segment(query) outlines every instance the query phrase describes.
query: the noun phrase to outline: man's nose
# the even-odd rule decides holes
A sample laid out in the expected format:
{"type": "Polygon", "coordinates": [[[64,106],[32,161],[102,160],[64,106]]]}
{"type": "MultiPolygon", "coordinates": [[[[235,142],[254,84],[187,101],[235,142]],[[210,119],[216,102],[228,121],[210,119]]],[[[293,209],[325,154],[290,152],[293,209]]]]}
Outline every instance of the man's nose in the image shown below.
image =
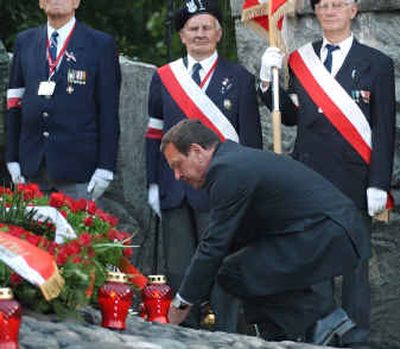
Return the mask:
{"type": "Polygon", "coordinates": [[[203,37],[205,34],[205,29],[200,27],[197,31],[197,33],[196,31],[197,36],[203,37]]]}

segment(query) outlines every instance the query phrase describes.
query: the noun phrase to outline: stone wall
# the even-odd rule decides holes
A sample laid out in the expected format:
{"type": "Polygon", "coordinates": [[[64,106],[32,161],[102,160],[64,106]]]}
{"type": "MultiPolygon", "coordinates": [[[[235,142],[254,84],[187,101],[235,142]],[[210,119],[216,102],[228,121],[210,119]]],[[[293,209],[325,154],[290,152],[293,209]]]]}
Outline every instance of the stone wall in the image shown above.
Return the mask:
{"type": "MultiPolygon", "coordinates": [[[[400,239],[399,234],[400,222],[399,207],[396,206],[389,225],[378,223],[374,224],[372,240],[373,244],[373,257],[371,261],[372,317],[372,340],[374,348],[389,349],[400,347],[400,332],[398,331],[400,320],[400,253],[399,247],[400,239]]],[[[398,112],[396,133],[397,135],[395,165],[392,185],[396,202],[400,203],[399,187],[400,183],[400,161],[399,157],[400,143],[400,120],[399,116],[400,110],[400,38],[398,34],[400,30],[400,0],[358,0],[360,12],[356,19],[353,29],[356,36],[361,42],[374,47],[388,54],[395,62],[398,112]]],[[[232,12],[235,17],[238,55],[239,59],[251,72],[258,75],[260,60],[261,55],[267,46],[267,42],[257,36],[240,22],[240,16],[243,0],[231,0],[232,12]]],[[[285,32],[289,51],[319,37],[320,29],[307,0],[297,0],[297,14],[288,20],[285,32]]],[[[261,107],[262,120],[264,127],[265,146],[271,150],[271,137],[269,112],[265,107],[261,107]]],[[[283,127],[283,144],[285,151],[289,152],[292,147],[296,129],[283,127]]]]}

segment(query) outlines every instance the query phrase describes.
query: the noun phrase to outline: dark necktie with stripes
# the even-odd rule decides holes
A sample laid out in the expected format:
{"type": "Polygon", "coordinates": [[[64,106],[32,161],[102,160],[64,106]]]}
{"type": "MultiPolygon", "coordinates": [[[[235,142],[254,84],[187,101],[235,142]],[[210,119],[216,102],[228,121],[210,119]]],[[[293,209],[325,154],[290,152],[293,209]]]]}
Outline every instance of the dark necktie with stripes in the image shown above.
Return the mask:
{"type": "Polygon", "coordinates": [[[331,72],[332,68],[332,52],[340,48],[339,46],[335,45],[328,44],[325,46],[328,51],[327,57],[326,58],[324,62],[324,64],[328,71],[331,72]]]}
{"type": "Polygon", "coordinates": [[[53,62],[55,62],[57,57],[57,51],[58,37],[59,35],[57,31],[55,31],[51,34],[50,43],[50,55],[53,62]]]}
{"type": "Polygon", "coordinates": [[[199,73],[202,68],[201,64],[199,63],[195,63],[193,67],[192,74],[192,78],[199,86],[201,82],[200,73],[199,73]]]}

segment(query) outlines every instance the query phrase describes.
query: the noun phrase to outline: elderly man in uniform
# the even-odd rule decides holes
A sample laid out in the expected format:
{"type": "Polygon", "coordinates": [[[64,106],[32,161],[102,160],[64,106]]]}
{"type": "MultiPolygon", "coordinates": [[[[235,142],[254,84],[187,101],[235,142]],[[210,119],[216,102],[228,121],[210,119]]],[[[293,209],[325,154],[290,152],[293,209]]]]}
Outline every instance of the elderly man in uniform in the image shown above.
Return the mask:
{"type": "MultiPolygon", "coordinates": [[[[298,125],[297,137],[293,154],[295,158],[321,174],[330,181],[353,201],[363,214],[368,225],[372,222],[370,217],[382,212],[390,202],[387,193],[390,187],[393,162],[395,122],[395,93],[393,61],[380,51],[357,42],[351,30],[351,24],[357,14],[358,8],[355,0],[310,0],[323,33],[322,39],[306,45],[292,53],[289,57],[291,80],[289,91],[282,91],[281,102],[282,119],[285,125],[298,125]]],[[[366,260],[356,271],[343,275],[342,304],[358,327],[343,339],[345,343],[354,348],[366,348],[368,341],[370,306],[368,274],[368,263],[366,260]]],[[[283,56],[277,48],[269,47],[263,55],[260,75],[262,82],[263,98],[267,105],[271,107],[271,95],[268,87],[271,75],[271,67],[281,67],[283,56]]]]}
{"type": "Polygon", "coordinates": [[[38,183],[43,191],[49,192],[57,190],[75,198],[81,197],[98,200],[113,179],[115,170],[119,133],[118,111],[120,82],[120,71],[116,46],[111,36],[87,27],[75,19],[75,11],[79,6],[80,0],[40,0],[40,5],[47,17],[47,24],[39,27],[26,30],[17,36],[7,95],[6,134],[6,162],[13,184],[22,183],[27,180],[38,183]]]}
{"type": "MultiPolygon", "coordinates": [[[[149,204],[161,217],[166,265],[169,282],[175,291],[182,279],[184,271],[194,252],[209,218],[208,198],[204,191],[193,189],[186,185],[175,180],[173,174],[159,150],[160,141],[163,134],[182,119],[200,118],[209,127],[217,132],[222,139],[230,139],[252,147],[261,148],[262,144],[260,121],[256,96],[254,77],[240,65],[229,62],[218,55],[217,46],[222,36],[222,14],[214,2],[199,0],[187,0],[175,15],[175,26],[182,42],[186,46],[187,55],[158,69],[151,82],[149,97],[149,122],[147,134],[147,177],[149,188],[149,204]]],[[[211,298],[211,305],[216,315],[216,329],[232,332],[236,331],[237,323],[237,302],[217,288],[211,298]]],[[[200,317],[196,316],[186,323],[192,327],[197,327],[200,317]]]]}
{"type": "Polygon", "coordinates": [[[169,319],[172,324],[178,324],[189,314],[192,305],[203,301],[207,298],[215,279],[229,292],[244,300],[245,314],[249,322],[258,324],[262,337],[272,341],[287,340],[305,341],[324,345],[330,343],[334,336],[343,334],[352,328],[353,324],[342,309],[336,308],[332,294],[328,297],[318,285],[355,267],[370,256],[370,242],[364,222],[354,203],[322,176],[300,163],[288,157],[246,147],[228,140],[222,143],[213,132],[196,120],[185,120],[178,124],[163,137],[161,148],[177,180],[181,180],[196,188],[204,188],[210,196],[211,217],[208,227],[187,270],[183,281],[169,311],[169,319]]]}

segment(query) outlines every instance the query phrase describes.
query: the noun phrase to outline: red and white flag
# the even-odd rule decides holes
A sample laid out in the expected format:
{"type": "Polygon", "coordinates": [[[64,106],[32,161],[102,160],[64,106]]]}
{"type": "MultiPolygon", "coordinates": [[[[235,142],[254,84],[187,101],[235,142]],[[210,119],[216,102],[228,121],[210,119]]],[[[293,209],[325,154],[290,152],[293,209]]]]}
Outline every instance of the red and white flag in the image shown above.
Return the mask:
{"type": "Polygon", "coordinates": [[[40,288],[46,300],[50,300],[57,297],[60,293],[64,285],[64,280],[59,273],[55,260],[50,254],[26,241],[13,236],[4,231],[0,231],[0,260],[6,264],[22,277],[26,280],[40,288]]]}
{"type": "Polygon", "coordinates": [[[284,14],[293,13],[295,5],[295,0],[245,0],[242,7],[242,21],[248,25],[264,38],[268,38],[268,32],[271,30],[276,30],[281,31],[283,26],[284,14]]]}

